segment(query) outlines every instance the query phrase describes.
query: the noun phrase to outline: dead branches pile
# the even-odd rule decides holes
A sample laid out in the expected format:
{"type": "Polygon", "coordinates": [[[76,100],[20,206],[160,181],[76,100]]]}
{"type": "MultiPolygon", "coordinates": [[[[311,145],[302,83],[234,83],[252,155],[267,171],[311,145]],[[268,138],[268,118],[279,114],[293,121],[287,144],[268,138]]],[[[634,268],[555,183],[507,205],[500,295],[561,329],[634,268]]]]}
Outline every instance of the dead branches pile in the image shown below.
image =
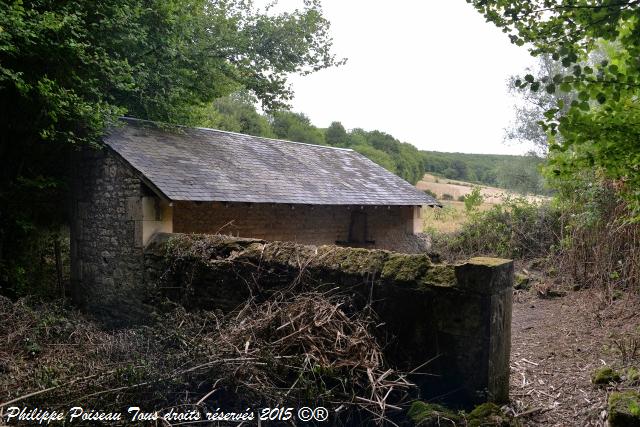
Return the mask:
{"type": "Polygon", "coordinates": [[[286,367],[279,377],[273,375],[273,371],[262,368],[270,364],[248,364],[246,374],[250,371],[252,380],[251,389],[260,391],[265,396],[276,396],[285,401],[290,395],[300,399],[311,391],[316,402],[325,402],[335,407],[349,405],[356,406],[373,414],[379,419],[383,419],[387,409],[399,409],[398,402],[405,398],[409,389],[414,386],[402,375],[385,367],[382,349],[372,334],[373,322],[361,312],[348,316],[343,309],[349,305],[348,299],[341,297],[328,297],[325,293],[309,292],[290,298],[281,295],[257,306],[248,305],[237,314],[236,318],[219,331],[219,343],[225,343],[226,349],[235,349],[236,355],[258,361],[272,360],[289,362],[275,363],[280,368],[286,367]],[[297,360],[295,364],[290,363],[291,359],[297,360]]]}
{"type": "Polygon", "coordinates": [[[259,304],[249,303],[231,314],[208,312],[190,313],[179,307],[159,317],[154,325],[115,331],[102,331],[81,314],[58,305],[46,306],[2,300],[0,340],[7,344],[0,353],[0,368],[6,375],[0,376],[0,404],[12,401],[51,408],[61,408],[70,403],[106,409],[121,409],[117,405],[139,405],[148,410],[167,410],[178,405],[205,409],[243,410],[247,407],[282,406],[323,406],[343,410],[344,417],[383,421],[391,410],[400,410],[414,386],[401,374],[385,366],[382,349],[376,338],[372,313],[354,310],[347,296],[313,292],[278,294],[259,304]]]}

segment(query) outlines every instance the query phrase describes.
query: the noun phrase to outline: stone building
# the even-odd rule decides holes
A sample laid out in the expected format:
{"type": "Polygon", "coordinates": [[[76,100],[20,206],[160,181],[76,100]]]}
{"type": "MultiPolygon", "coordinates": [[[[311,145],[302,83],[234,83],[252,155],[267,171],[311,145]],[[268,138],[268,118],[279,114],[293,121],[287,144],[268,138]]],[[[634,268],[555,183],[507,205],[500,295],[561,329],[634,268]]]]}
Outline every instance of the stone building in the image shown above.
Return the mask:
{"type": "Polygon", "coordinates": [[[114,128],[105,136],[103,149],[79,152],[75,167],[72,236],[72,287],[79,302],[101,300],[91,309],[99,315],[101,310],[111,311],[115,303],[122,313],[135,315],[143,281],[143,260],[144,246],[156,232],[193,233],[218,233],[269,240],[282,240],[308,244],[332,244],[413,252],[423,249],[417,233],[422,231],[421,206],[438,206],[437,201],[353,150],[269,139],[209,129],[173,127],[132,119],[122,119],[122,125],[114,128]],[[122,295],[132,296],[123,301],[122,295]]]}

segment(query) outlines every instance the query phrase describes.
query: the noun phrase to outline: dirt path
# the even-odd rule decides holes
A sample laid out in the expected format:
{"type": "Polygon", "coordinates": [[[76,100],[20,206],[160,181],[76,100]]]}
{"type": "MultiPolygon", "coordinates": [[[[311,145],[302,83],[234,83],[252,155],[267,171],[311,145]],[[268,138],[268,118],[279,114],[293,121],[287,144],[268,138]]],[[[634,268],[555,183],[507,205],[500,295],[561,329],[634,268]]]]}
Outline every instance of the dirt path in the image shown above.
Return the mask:
{"type": "Polygon", "coordinates": [[[528,292],[515,295],[513,310],[511,368],[511,406],[516,414],[529,413],[521,417],[525,426],[606,426],[606,401],[610,389],[599,389],[592,385],[590,377],[594,370],[605,365],[621,366],[620,354],[612,345],[612,334],[626,333],[637,329],[640,322],[637,298],[628,298],[608,304],[596,293],[590,291],[568,292],[566,297],[550,299],[540,299],[528,292]]]}

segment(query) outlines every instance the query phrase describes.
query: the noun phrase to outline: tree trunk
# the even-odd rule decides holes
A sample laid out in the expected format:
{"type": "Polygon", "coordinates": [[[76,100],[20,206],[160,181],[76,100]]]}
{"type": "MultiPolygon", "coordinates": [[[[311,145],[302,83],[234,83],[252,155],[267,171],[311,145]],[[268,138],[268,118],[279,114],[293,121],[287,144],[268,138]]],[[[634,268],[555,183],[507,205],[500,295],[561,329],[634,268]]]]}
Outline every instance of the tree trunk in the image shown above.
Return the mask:
{"type": "Polygon", "coordinates": [[[56,268],[57,280],[57,290],[60,297],[65,298],[65,292],[63,282],[62,264],[61,253],[61,249],[60,236],[56,235],[54,239],[54,252],[56,268]]]}

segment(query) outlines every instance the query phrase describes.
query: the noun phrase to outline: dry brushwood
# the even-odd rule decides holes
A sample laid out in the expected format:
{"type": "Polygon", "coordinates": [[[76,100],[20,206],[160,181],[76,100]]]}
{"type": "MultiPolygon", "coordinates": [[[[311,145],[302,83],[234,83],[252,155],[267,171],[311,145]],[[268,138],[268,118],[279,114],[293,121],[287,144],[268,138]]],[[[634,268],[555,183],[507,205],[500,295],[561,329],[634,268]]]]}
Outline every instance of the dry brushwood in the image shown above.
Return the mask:
{"type": "Polygon", "coordinates": [[[0,351],[0,366],[8,375],[0,376],[1,405],[8,402],[62,408],[71,403],[111,410],[121,410],[116,402],[134,402],[142,407],[168,410],[177,405],[189,405],[203,409],[219,407],[231,410],[237,405],[322,403],[335,408],[352,408],[361,420],[366,413],[369,420],[384,421],[389,410],[398,409],[406,402],[414,386],[401,374],[385,366],[382,350],[374,335],[372,313],[356,312],[350,315],[351,305],[347,297],[316,292],[277,294],[259,305],[251,302],[224,317],[211,312],[189,313],[179,307],[160,317],[154,325],[118,331],[102,331],[81,314],[56,305],[52,307],[32,305],[24,301],[16,302],[0,299],[0,324],[13,326],[0,329],[0,340],[6,344],[0,351]]]}
{"type": "Polygon", "coordinates": [[[239,357],[250,357],[254,360],[263,360],[273,357],[287,358],[294,357],[303,361],[295,366],[289,366],[296,374],[296,382],[287,387],[282,387],[286,381],[274,381],[273,374],[257,365],[252,367],[253,388],[272,395],[282,389],[279,397],[283,400],[294,391],[302,392],[304,385],[298,382],[315,378],[324,384],[315,399],[322,399],[336,405],[350,404],[374,413],[379,420],[383,419],[387,409],[400,409],[398,399],[406,395],[406,391],[413,386],[403,375],[385,367],[382,349],[371,333],[372,323],[361,315],[348,316],[341,308],[348,303],[338,298],[330,298],[325,294],[310,292],[288,299],[281,295],[260,305],[246,308],[236,319],[220,331],[219,343],[225,342],[227,349],[235,349],[239,357]],[[332,389],[326,380],[340,380],[342,375],[344,381],[336,381],[332,389]],[[390,401],[395,398],[395,404],[390,401]]]}

